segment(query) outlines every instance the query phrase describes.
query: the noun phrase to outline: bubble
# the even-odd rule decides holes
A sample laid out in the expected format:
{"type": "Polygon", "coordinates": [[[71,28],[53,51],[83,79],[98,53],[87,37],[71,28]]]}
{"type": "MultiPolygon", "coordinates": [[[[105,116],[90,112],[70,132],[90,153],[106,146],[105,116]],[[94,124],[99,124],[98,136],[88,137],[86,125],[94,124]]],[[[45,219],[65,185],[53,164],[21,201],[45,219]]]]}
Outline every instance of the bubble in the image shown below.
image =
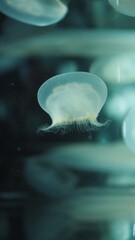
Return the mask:
{"type": "Polygon", "coordinates": [[[115,9],[117,11],[128,16],[130,16],[135,17],[135,1],[133,0],[108,0],[109,2],[115,9]]]}
{"type": "Polygon", "coordinates": [[[68,10],[66,6],[59,0],[20,0],[22,1],[14,0],[1,0],[0,3],[0,11],[7,15],[8,16],[25,23],[40,26],[45,26],[53,24],[59,21],[64,17],[68,10]]]}
{"type": "Polygon", "coordinates": [[[135,107],[131,109],[126,116],[123,123],[122,128],[123,137],[126,144],[130,150],[134,153],[135,153],[135,107]]]}
{"type": "Polygon", "coordinates": [[[51,78],[40,86],[38,93],[38,100],[39,104],[43,110],[49,114],[52,120],[52,125],[43,127],[42,130],[47,131],[51,130],[54,131],[57,129],[64,129],[74,124],[81,130],[89,130],[89,125],[99,126],[103,125],[97,121],[98,115],[106,100],[107,96],[107,88],[104,82],[100,78],[95,75],[89,73],[83,72],[72,72],[58,75],[51,78]]]}

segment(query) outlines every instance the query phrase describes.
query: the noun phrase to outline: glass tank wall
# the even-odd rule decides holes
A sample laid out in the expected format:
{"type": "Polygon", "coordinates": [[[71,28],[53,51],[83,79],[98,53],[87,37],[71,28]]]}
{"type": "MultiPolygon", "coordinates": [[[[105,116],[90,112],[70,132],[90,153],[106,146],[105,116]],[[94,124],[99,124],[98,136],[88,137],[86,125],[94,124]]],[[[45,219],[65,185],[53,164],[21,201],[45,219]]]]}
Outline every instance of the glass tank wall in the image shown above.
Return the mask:
{"type": "Polygon", "coordinates": [[[134,238],[135,234],[135,5],[134,0],[37,0],[30,1],[21,0],[0,0],[0,120],[0,240],[101,240],[129,240],[134,238]]]}

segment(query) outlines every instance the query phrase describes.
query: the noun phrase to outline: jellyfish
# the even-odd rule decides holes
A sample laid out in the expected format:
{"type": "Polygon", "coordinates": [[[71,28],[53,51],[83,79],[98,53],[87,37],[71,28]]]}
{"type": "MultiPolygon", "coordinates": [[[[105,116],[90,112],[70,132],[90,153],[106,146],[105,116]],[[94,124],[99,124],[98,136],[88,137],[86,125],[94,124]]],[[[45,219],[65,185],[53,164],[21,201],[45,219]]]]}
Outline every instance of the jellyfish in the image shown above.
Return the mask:
{"type": "Polygon", "coordinates": [[[19,0],[21,1],[15,0],[0,0],[0,11],[7,15],[8,16],[25,23],[40,26],[45,26],[53,24],[61,20],[66,14],[68,10],[66,6],[59,0],[19,0]]]}
{"type": "Polygon", "coordinates": [[[108,0],[109,2],[115,9],[117,11],[128,16],[135,17],[135,1],[133,0],[108,0]]]}
{"type": "Polygon", "coordinates": [[[71,192],[75,187],[77,184],[77,176],[68,169],[64,168],[62,168],[54,163],[48,162],[46,159],[46,154],[43,154],[43,155],[30,158],[27,159],[24,169],[24,174],[28,183],[36,190],[41,193],[51,197],[60,197],[65,196],[71,192]]]}
{"type": "Polygon", "coordinates": [[[42,84],[38,92],[38,101],[40,106],[43,110],[49,114],[52,120],[52,124],[49,126],[45,126],[40,130],[49,131],[54,131],[58,129],[64,129],[64,134],[66,129],[70,128],[74,123],[79,129],[84,131],[89,129],[89,127],[94,126],[102,126],[102,124],[98,122],[97,118],[99,113],[105,102],[107,97],[107,88],[105,84],[102,79],[95,75],[85,72],[69,72],[71,73],[66,73],[54,76],[42,84]]]}
{"type": "Polygon", "coordinates": [[[116,54],[118,55],[100,57],[95,60],[90,67],[90,72],[99,76],[108,84],[125,84],[135,82],[135,67],[134,69],[135,63],[135,56],[131,53],[127,53],[129,54],[116,54]]]}
{"type": "Polygon", "coordinates": [[[133,107],[127,114],[123,122],[122,129],[123,137],[126,144],[129,149],[134,153],[135,153],[135,107],[133,107]]]}

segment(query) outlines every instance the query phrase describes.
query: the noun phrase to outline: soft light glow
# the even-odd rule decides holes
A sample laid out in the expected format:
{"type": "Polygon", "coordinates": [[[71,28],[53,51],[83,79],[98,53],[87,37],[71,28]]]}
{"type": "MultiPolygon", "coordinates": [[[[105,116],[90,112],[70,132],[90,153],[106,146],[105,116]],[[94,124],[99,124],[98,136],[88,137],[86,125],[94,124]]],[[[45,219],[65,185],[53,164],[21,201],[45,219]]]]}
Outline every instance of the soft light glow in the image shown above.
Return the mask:
{"type": "Polygon", "coordinates": [[[123,14],[130,16],[135,17],[135,1],[133,0],[108,0],[111,5],[115,8],[115,10],[123,14]]]}
{"type": "Polygon", "coordinates": [[[39,26],[46,26],[55,23],[59,21],[64,17],[67,12],[67,7],[59,0],[20,0],[22,1],[14,0],[0,0],[0,11],[7,15],[8,16],[20,21],[26,23],[39,26]]]}
{"type": "Polygon", "coordinates": [[[127,115],[124,120],[122,128],[123,136],[125,142],[128,147],[131,151],[135,153],[135,108],[132,108],[127,115]]]}
{"type": "Polygon", "coordinates": [[[81,128],[79,129],[87,130],[90,124],[97,126],[103,125],[97,121],[97,117],[106,100],[107,96],[107,89],[105,83],[98,77],[92,74],[84,72],[71,72],[73,73],[68,73],[55,76],[50,79],[43,84],[40,88],[38,92],[38,101],[42,109],[47,112],[50,116],[52,120],[52,125],[48,127],[44,127],[43,130],[47,131],[48,130],[52,130],[61,128],[69,126],[73,123],[77,124],[81,128]]]}

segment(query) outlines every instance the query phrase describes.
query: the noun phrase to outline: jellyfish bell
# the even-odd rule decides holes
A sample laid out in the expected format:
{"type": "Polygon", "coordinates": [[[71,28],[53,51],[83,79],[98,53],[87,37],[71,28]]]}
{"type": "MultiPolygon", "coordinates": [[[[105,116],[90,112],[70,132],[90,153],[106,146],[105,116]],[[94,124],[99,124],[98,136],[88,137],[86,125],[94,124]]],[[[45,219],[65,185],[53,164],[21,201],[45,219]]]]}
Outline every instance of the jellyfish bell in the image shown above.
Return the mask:
{"type": "Polygon", "coordinates": [[[24,0],[19,1],[17,0],[1,0],[0,3],[0,11],[7,15],[8,16],[13,18],[19,21],[29,24],[39,26],[45,26],[53,24],[61,20],[66,14],[68,10],[66,6],[59,0],[28,0],[30,1],[24,0]]]}
{"type": "Polygon", "coordinates": [[[110,4],[114,7],[115,10],[119,12],[128,16],[135,17],[135,1],[133,0],[108,0],[110,4]]]}
{"type": "Polygon", "coordinates": [[[39,104],[43,110],[49,114],[52,120],[52,124],[47,127],[43,127],[42,130],[47,131],[55,131],[58,129],[69,129],[74,124],[78,126],[80,130],[89,130],[89,126],[93,125],[96,126],[101,126],[102,124],[97,121],[98,115],[106,100],[107,96],[107,88],[104,82],[100,78],[95,75],[89,73],[83,72],[72,72],[58,75],[51,78],[42,84],[38,92],[38,100],[39,104]]]}

